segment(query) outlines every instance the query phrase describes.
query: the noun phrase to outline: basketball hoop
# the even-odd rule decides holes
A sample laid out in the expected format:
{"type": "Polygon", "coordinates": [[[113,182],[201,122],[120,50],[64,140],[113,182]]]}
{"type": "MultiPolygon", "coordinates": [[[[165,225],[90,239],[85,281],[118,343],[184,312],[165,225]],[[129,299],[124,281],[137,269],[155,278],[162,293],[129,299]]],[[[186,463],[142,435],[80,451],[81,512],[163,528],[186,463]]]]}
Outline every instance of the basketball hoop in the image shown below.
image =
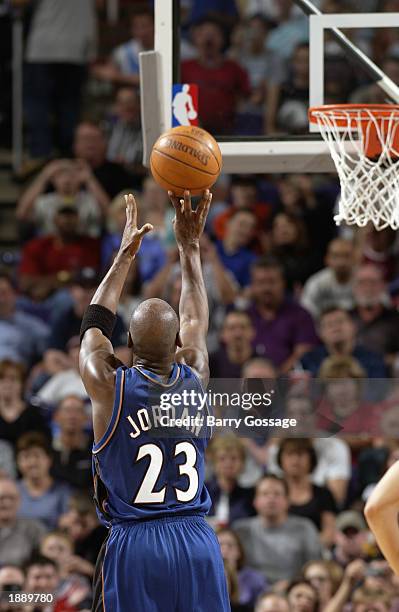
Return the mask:
{"type": "Polygon", "coordinates": [[[342,104],[314,107],[309,110],[309,118],[312,123],[317,125],[325,141],[328,145],[340,179],[341,191],[338,214],[334,218],[337,224],[343,221],[350,225],[364,226],[371,221],[377,229],[381,230],[388,227],[399,229],[399,165],[395,164],[399,161],[399,105],[366,105],[342,104]]]}

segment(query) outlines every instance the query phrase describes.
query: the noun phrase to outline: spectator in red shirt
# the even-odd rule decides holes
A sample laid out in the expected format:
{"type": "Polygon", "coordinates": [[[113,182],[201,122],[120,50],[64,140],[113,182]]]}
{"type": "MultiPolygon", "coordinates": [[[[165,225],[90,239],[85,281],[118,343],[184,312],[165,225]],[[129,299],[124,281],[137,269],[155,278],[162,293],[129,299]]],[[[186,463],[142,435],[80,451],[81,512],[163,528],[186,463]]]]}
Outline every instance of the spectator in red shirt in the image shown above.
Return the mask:
{"type": "Polygon", "coordinates": [[[183,83],[196,83],[199,87],[199,114],[202,127],[214,134],[233,134],[237,104],[241,98],[250,95],[250,87],[247,72],[234,61],[225,58],[223,51],[225,44],[225,36],[223,28],[217,20],[210,18],[204,18],[195,25],[193,33],[193,42],[198,55],[197,59],[184,61],[182,65],[181,79],[183,83]]]}
{"type": "Polygon", "coordinates": [[[54,217],[55,233],[30,240],[25,246],[22,253],[22,259],[20,267],[20,277],[21,289],[36,299],[42,299],[46,297],[69,281],[72,273],[77,270],[87,267],[98,269],[100,265],[100,240],[81,235],[78,231],[79,221],[78,213],[75,208],[68,206],[63,206],[54,217]]]}
{"type": "Polygon", "coordinates": [[[223,240],[225,236],[228,220],[234,215],[237,210],[244,209],[251,209],[254,213],[258,222],[258,227],[264,227],[267,220],[270,216],[272,211],[272,206],[264,202],[258,202],[257,186],[253,176],[236,175],[232,177],[231,190],[231,206],[216,217],[213,226],[213,232],[218,240],[223,240]]]}

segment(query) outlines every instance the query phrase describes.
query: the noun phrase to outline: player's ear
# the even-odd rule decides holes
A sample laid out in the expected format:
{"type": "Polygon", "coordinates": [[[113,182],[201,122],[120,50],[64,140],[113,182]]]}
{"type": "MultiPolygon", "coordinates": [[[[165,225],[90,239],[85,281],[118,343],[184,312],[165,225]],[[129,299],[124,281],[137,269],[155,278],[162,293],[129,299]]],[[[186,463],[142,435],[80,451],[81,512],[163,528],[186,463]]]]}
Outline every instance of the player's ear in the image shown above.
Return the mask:
{"type": "Polygon", "coordinates": [[[176,346],[180,348],[183,346],[182,340],[181,339],[179,331],[176,336],[176,346]]]}
{"type": "Polygon", "coordinates": [[[129,330],[127,333],[127,344],[128,348],[133,348],[133,343],[130,332],[129,330]]]}

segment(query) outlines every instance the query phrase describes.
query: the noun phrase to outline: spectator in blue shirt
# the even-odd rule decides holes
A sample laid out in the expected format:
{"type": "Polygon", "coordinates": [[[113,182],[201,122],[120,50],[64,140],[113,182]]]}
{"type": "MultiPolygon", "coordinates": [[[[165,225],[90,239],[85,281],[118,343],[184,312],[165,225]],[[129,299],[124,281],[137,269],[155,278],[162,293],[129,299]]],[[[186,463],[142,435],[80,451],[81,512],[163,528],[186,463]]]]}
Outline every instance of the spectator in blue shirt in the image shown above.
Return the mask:
{"type": "Polygon", "coordinates": [[[234,275],[241,287],[247,286],[250,281],[250,273],[251,265],[257,257],[255,253],[249,248],[253,241],[257,220],[255,215],[251,210],[243,209],[235,212],[230,218],[227,223],[225,236],[223,240],[217,242],[217,250],[220,258],[225,267],[234,275]]]}
{"type": "Polygon", "coordinates": [[[30,366],[39,359],[44,350],[49,333],[49,329],[42,321],[35,317],[19,310],[16,303],[17,299],[16,291],[10,278],[5,274],[0,274],[0,359],[9,359],[25,365],[30,366]]]}

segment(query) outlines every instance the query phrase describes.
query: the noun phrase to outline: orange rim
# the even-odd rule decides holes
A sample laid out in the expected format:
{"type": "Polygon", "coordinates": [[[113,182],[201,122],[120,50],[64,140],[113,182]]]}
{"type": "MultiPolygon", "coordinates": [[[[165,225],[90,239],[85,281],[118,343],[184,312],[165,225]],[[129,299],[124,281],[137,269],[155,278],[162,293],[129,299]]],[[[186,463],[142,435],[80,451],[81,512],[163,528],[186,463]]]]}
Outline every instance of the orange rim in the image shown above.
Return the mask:
{"type": "Polygon", "coordinates": [[[370,112],[377,120],[379,119],[383,120],[389,117],[394,113],[399,113],[399,105],[379,104],[340,104],[336,105],[323,105],[310,108],[308,112],[309,120],[316,125],[317,121],[317,115],[326,114],[333,116],[338,120],[347,120],[349,114],[353,113],[356,117],[357,120],[370,120],[370,112]]]}

